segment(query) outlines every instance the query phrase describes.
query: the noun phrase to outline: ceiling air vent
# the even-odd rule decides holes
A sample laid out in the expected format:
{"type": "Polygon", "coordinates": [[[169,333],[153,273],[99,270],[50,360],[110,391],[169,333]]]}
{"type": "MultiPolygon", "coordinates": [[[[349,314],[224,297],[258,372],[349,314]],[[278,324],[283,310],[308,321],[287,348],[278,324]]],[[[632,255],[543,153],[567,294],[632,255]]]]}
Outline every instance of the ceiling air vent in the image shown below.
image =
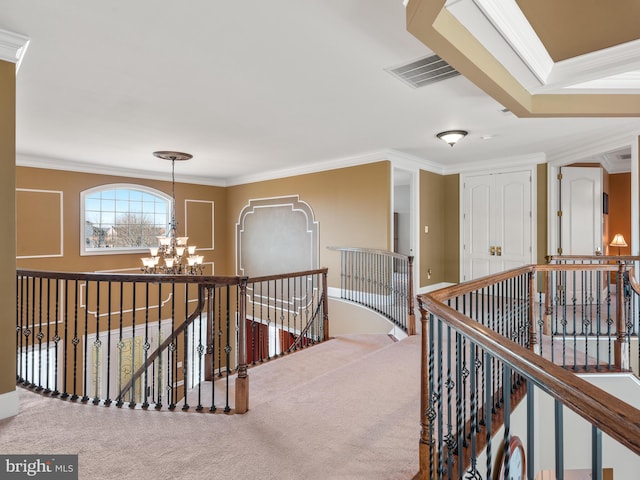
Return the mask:
{"type": "Polygon", "coordinates": [[[421,87],[459,75],[460,73],[437,55],[434,55],[413,61],[407,64],[385,70],[411,86],[415,88],[421,87]]]}

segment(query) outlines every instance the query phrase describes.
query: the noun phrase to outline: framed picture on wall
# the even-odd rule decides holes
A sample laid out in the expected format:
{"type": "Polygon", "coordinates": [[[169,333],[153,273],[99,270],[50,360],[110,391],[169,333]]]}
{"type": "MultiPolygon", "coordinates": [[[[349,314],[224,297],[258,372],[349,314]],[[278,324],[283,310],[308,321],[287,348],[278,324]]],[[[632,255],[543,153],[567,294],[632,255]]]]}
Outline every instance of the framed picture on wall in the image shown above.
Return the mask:
{"type": "Polygon", "coordinates": [[[608,214],[609,212],[609,197],[607,193],[603,193],[603,214],[608,214]]]}

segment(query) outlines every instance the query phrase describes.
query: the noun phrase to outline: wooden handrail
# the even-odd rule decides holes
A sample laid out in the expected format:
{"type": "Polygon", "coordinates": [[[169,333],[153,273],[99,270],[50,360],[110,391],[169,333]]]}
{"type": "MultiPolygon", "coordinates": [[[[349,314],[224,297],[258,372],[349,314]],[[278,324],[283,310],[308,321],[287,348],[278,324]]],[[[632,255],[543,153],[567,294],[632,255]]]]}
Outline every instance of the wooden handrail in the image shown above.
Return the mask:
{"type": "Polygon", "coordinates": [[[307,276],[319,274],[325,274],[328,272],[328,268],[324,267],[322,268],[296,272],[290,273],[286,273],[263,276],[255,277],[250,277],[247,279],[247,283],[257,283],[276,280],[297,277],[303,276],[307,276]]]}
{"type": "Polygon", "coordinates": [[[401,254],[380,249],[375,249],[355,247],[342,247],[330,246],[326,249],[337,251],[352,252],[362,253],[381,254],[394,258],[405,259],[409,256],[401,254]]]}
{"type": "MultiPolygon", "coordinates": [[[[629,449],[640,456],[640,412],[620,399],[598,388],[586,381],[486,327],[442,303],[435,294],[425,294],[418,297],[421,309],[439,317],[463,336],[469,338],[478,346],[511,367],[515,371],[523,375],[544,391],[629,449]]],[[[423,314],[423,331],[426,331],[426,320],[423,314]]],[[[516,270],[528,271],[527,267],[516,270]]]]}

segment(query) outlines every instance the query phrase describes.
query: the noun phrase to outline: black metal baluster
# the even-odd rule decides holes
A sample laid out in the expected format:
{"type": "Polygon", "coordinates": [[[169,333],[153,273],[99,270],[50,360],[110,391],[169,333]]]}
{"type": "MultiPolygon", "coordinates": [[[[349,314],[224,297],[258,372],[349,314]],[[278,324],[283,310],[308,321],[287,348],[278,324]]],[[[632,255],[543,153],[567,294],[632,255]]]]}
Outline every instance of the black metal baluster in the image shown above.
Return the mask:
{"type": "Polygon", "coordinates": [[[106,384],[106,391],[104,405],[106,406],[110,406],[112,402],[110,395],[110,387],[111,365],[111,333],[112,311],[112,283],[110,280],[108,283],[108,301],[107,324],[107,353],[106,351],[107,359],[106,384]]]}
{"type": "MultiPolygon", "coordinates": [[[[196,409],[199,412],[203,410],[202,399],[202,385],[205,379],[205,376],[203,371],[204,363],[204,355],[206,350],[204,345],[202,332],[203,328],[203,314],[201,309],[199,316],[198,323],[198,345],[197,349],[198,355],[198,395],[197,393],[198,403],[196,409]]],[[[200,300],[204,295],[205,289],[201,283],[198,287],[198,295],[200,300]]],[[[211,389],[214,389],[213,377],[211,380],[211,389]]],[[[207,298],[207,312],[209,312],[209,308],[208,304],[210,297],[207,298]]],[[[208,324],[208,321],[204,322],[208,324]]],[[[208,289],[206,289],[207,293],[208,289]]]]}
{"type": "Polygon", "coordinates": [[[577,294],[576,290],[577,280],[577,271],[572,272],[573,281],[572,304],[573,304],[572,319],[573,351],[574,349],[573,362],[573,369],[576,370],[578,369],[577,353],[577,337],[578,333],[577,328],[577,320],[578,322],[577,313],[577,294]]]}
{"type": "Polygon", "coordinates": [[[511,437],[510,428],[511,402],[511,369],[509,365],[503,363],[503,387],[502,394],[504,409],[503,423],[504,429],[504,451],[503,455],[504,461],[503,463],[504,467],[504,479],[510,479],[510,455],[511,455],[509,446],[511,437]]]}
{"type": "Polygon", "coordinates": [[[120,281],[120,299],[119,310],[120,314],[119,317],[118,340],[117,346],[118,350],[118,366],[117,370],[118,380],[118,395],[116,399],[116,406],[119,408],[123,406],[125,400],[122,398],[123,380],[123,352],[124,344],[123,340],[124,308],[123,301],[124,303],[124,283],[120,281]]]}
{"type": "Polygon", "coordinates": [[[89,301],[89,280],[85,280],[85,304],[84,308],[85,312],[84,318],[85,322],[84,321],[83,351],[83,358],[82,362],[83,366],[83,383],[82,387],[83,393],[81,400],[82,402],[86,402],[89,400],[88,391],[88,382],[87,378],[88,372],[87,360],[88,358],[88,343],[89,338],[88,327],[89,301]]]}
{"type": "Polygon", "coordinates": [[[429,314],[429,323],[427,339],[428,345],[428,356],[427,360],[428,380],[427,378],[429,395],[428,402],[428,407],[426,412],[422,412],[426,417],[428,421],[428,441],[431,448],[429,448],[429,477],[431,480],[434,476],[435,463],[434,458],[434,453],[439,444],[436,446],[434,431],[434,421],[442,415],[438,415],[441,411],[437,409],[438,393],[435,386],[435,340],[434,338],[435,328],[434,324],[435,320],[433,314],[429,314]]]}
{"type": "Polygon", "coordinates": [[[479,432],[478,423],[478,417],[477,394],[478,384],[477,380],[478,372],[478,366],[479,362],[476,357],[477,351],[477,347],[474,342],[470,342],[470,363],[471,367],[470,384],[470,439],[471,443],[470,458],[471,465],[468,473],[467,480],[481,480],[481,476],[477,469],[477,436],[479,432]]]}
{"type": "Polygon", "coordinates": [[[69,397],[68,390],[68,353],[69,347],[68,326],[69,318],[68,320],[69,302],[68,280],[66,278],[64,281],[64,295],[65,299],[64,306],[64,333],[63,364],[63,383],[62,388],[63,392],[61,398],[65,399],[69,397]]]}
{"type": "Polygon", "coordinates": [[[75,296],[74,305],[74,336],[72,340],[73,348],[73,393],[70,400],[75,401],[80,397],[77,394],[77,360],[78,362],[77,353],[77,348],[80,341],[78,334],[78,313],[79,295],[78,280],[75,280],[74,283],[75,296]]]}
{"type": "Polygon", "coordinates": [[[222,370],[222,344],[223,340],[222,337],[223,333],[222,328],[222,289],[227,287],[219,287],[215,290],[220,292],[219,293],[217,304],[217,316],[218,328],[217,332],[218,338],[218,349],[217,347],[218,355],[218,377],[221,379],[223,375],[222,370]]]}
{"type": "Polygon", "coordinates": [[[601,325],[601,320],[602,320],[600,296],[601,296],[601,280],[602,272],[596,272],[596,297],[595,301],[596,311],[596,364],[596,370],[601,371],[600,358],[600,347],[601,325]]]}
{"type": "MultiPolygon", "coordinates": [[[[145,304],[144,325],[143,364],[147,365],[149,350],[151,346],[149,339],[149,311],[150,299],[149,282],[145,282],[145,304]]],[[[147,367],[144,372],[144,382],[142,394],[142,403],[141,408],[146,409],[150,406],[148,401],[149,395],[149,368],[147,367]]]]}
{"type": "Polygon", "coordinates": [[[35,385],[35,352],[34,343],[35,337],[33,334],[35,327],[35,292],[35,285],[36,279],[34,276],[27,285],[27,297],[28,301],[27,308],[28,315],[27,322],[27,328],[25,332],[28,353],[26,357],[27,361],[26,369],[28,378],[26,385],[30,388],[35,385]],[[31,370],[29,373],[29,355],[31,358],[31,370]],[[29,345],[29,339],[31,339],[31,345],[29,345]]]}
{"type": "MultiPolygon", "coordinates": [[[[216,337],[217,333],[216,324],[216,303],[220,303],[217,300],[217,293],[218,287],[211,285],[209,288],[207,314],[211,314],[211,318],[208,321],[211,327],[211,343],[210,347],[211,361],[211,370],[212,374],[211,383],[211,400],[210,411],[215,412],[217,408],[215,401],[215,370],[216,348],[216,337]]],[[[219,366],[221,361],[220,356],[221,347],[218,342],[218,364],[219,366]]]]}
{"type": "Polygon", "coordinates": [[[168,352],[167,365],[168,383],[167,388],[169,397],[168,400],[168,406],[169,410],[174,410],[176,406],[175,389],[176,389],[177,357],[175,353],[177,348],[175,332],[175,303],[176,299],[175,292],[175,283],[171,283],[171,335],[171,340],[168,346],[168,352]]]}
{"type": "MultiPolygon", "coordinates": [[[[611,328],[614,323],[612,316],[611,305],[611,288],[612,284],[611,277],[611,273],[607,271],[607,292],[606,296],[607,310],[607,336],[608,354],[608,358],[607,365],[609,370],[611,370],[613,365],[612,337],[612,333],[611,328]]],[[[640,348],[639,353],[640,355],[640,348]]]]}
{"type": "Polygon", "coordinates": [[[45,394],[50,394],[51,392],[50,376],[51,366],[50,362],[51,338],[51,280],[49,277],[47,280],[47,293],[46,300],[47,304],[46,309],[46,321],[47,325],[46,330],[47,345],[46,350],[46,387],[44,391],[45,394]]]}
{"type": "Polygon", "coordinates": [[[484,417],[486,448],[486,472],[485,479],[493,479],[492,470],[492,417],[494,402],[493,398],[492,379],[494,374],[492,371],[492,366],[493,360],[488,352],[484,352],[484,369],[485,385],[484,389],[485,393],[484,417]]]}
{"type": "Polygon", "coordinates": [[[225,348],[226,358],[226,377],[225,381],[226,385],[226,402],[224,412],[227,413],[231,410],[229,403],[229,379],[231,371],[230,366],[230,354],[232,349],[230,342],[230,332],[231,328],[230,317],[230,288],[228,285],[226,288],[226,344],[225,348]]]}
{"type": "Polygon", "coordinates": [[[56,396],[60,394],[58,386],[58,378],[59,362],[58,347],[60,339],[59,334],[59,281],[55,279],[55,320],[54,335],[53,339],[54,343],[54,389],[51,395],[56,396]]]}
{"type": "Polygon", "coordinates": [[[36,336],[38,340],[38,380],[37,385],[35,391],[39,392],[43,390],[42,371],[43,373],[42,356],[42,338],[44,337],[44,333],[42,331],[42,277],[39,277],[38,282],[39,285],[38,290],[38,332],[36,336]]]}
{"type": "Polygon", "coordinates": [[[134,377],[136,370],[137,372],[136,359],[136,324],[137,302],[137,282],[133,281],[132,284],[132,325],[131,348],[131,380],[132,380],[130,392],[129,408],[133,409],[137,404],[137,396],[141,393],[136,388],[137,381],[134,377]]]}
{"type": "Polygon", "coordinates": [[[464,394],[463,391],[465,387],[463,383],[463,371],[464,365],[459,361],[461,354],[464,355],[462,349],[462,336],[457,332],[455,333],[456,355],[456,434],[455,438],[451,440],[452,446],[455,441],[455,453],[457,456],[458,478],[462,478],[464,471],[463,451],[464,435],[464,416],[462,408],[464,394]]]}
{"type": "MultiPolygon", "coordinates": [[[[162,379],[164,378],[163,365],[163,353],[159,352],[157,359],[154,363],[153,376],[152,383],[153,381],[154,396],[156,400],[154,408],[158,410],[162,408],[162,400],[164,391],[162,379]]],[[[162,309],[163,305],[162,298],[162,283],[158,283],[158,300],[157,304],[158,308],[158,326],[156,344],[156,348],[160,348],[160,346],[163,342],[162,327],[162,309]]]]}
{"type": "MultiPolygon", "coordinates": [[[[188,329],[184,329],[182,334],[183,338],[183,361],[182,374],[183,380],[184,402],[182,408],[183,411],[187,411],[190,407],[188,402],[189,378],[189,374],[192,369],[190,366],[188,347],[188,333],[189,329],[193,332],[194,323],[192,322],[188,329]]],[[[185,297],[185,303],[184,322],[186,322],[189,316],[189,300],[188,283],[184,283],[185,297]]],[[[247,321],[244,319],[239,319],[239,321],[247,321]]]]}
{"type": "MultiPolygon", "coordinates": [[[[96,405],[100,402],[101,378],[101,341],[99,336],[100,334],[100,282],[99,279],[96,283],[96,336],[93,344],[94,348],[93,363],[95,366],[94,378],[95,386],[93,404],[96,405]]],[[[88,344],[88,336],[86,342],[88,344]]],[[[88,309],[88,303],[87,305],[87,311],[88,309]]]]}

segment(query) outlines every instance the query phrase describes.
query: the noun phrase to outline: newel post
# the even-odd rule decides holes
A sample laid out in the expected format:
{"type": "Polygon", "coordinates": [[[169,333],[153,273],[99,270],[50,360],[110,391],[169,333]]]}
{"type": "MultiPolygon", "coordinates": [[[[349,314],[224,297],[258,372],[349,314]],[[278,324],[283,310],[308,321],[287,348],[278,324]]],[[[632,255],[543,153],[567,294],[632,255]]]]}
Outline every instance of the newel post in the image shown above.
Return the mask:
{"type": "Polygon", "coordinates": [[[235,386],[235,411],[240,414],[248,412],[249,406],[249,380],[247,370],[246,325],[246,305],[247,277],[242,277],[239,284],[238,313],[238,373],[235,386]]]}
{"type": "Polygon", "coordinates": [[[629,358],[628,345],[625,334],[626,328],[624,318],[624,271],[625,267],[624,263],[619,262],[616,278],[616,339],[614,343],[614,365],[624,371],[630,369],[629,358]]]}
{"type": "Polygon", "coordinates": [[[418,298],[421,326],[421,350],[420,399],[420,421],[421,427],[420,431],[419,452],[419,473],[418,478],[421,480],[430,480],[430,461],[432,454],[431,434],[427,413],[429,406],[428,373],[428,367],[427,363],[428,355],[428,336],[432,333],[428,330],[427,317],[428,313],[423,307],[422,302],[418,298]]]}
{"type": "Polygon", "coordinates": [[[416,335],[416,323],[414,309],[415,307],[414,302],[413,279],[413,256],[409,256],[408,259],[408,335],[416,335]]]}
{"type": "Polygon", "coordinates": [[[323,314],[323,321],[324,341],[329,340],[329,327],[328,304],[328,282],[327,280],[328,270],[325,268],[322,274],[322,290],[323,314]]]}

